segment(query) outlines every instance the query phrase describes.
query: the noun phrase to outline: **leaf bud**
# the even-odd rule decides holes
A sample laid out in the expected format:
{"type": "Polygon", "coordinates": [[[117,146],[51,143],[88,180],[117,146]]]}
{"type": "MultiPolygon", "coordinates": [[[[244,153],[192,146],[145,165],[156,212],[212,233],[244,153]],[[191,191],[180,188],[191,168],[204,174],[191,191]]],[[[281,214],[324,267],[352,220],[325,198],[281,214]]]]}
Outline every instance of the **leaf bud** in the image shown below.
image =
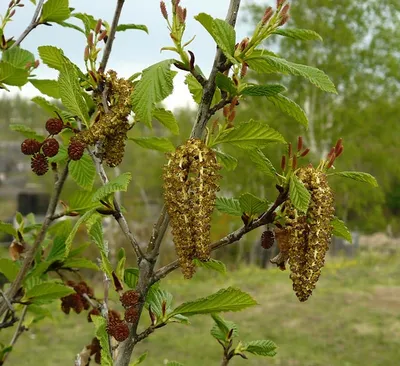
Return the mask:
{"type": "Polygon", "coordinates": [[[326,168],[328,169],[332,167],[336,158],[336,155],[334,151],[333,154],[331,156],[326,168]]]}
{"type": "Polygon", "coordinates": [[[327,159],[330,159],[333,153],[334,155],[335,151],[335,147],[332,147],[332,148],[328,154],[327,157],[327,159]]]}
{"type": "Polygon", "coordinates": [[[340,156],[342,154],[344,147],[345,146],[341,145],[336,153],[336,158],[340,156]]]}
{"type": "Polygon", "coordinates": [[[284,4],[285,0],[277,0],[277,8],[279,8],[284,4]]]}
{"type": "Polygon", "coordinates": [[[9,18],[12,18],[14,15],[16,11],[14,8],[10,13],[9,16],[9,18]]]}
{"type": "Polygon", "coordinates": [[[39,60],[35,60],[33,67],[35,68],[35,69],[39,66],[40,62],[39,60]]]}
{"type": "Polygon", "coordinates": [[[286,4],[283,8],[280,13],[280,14],[283,18],[287,13],[288,15],[288,12],[290,8],[290,4],[286,4]]]}
{"type": "Polygon", "coordinates": [[[308,148],[306,149],[302,152],[300,156],[303,157],[307,155],[309,153],[310,149],[308,148]]]}
{"type": "Polygon", "coordinates": [[[299,136],[298,139],[297,150],[298,152],[302,150],[303,143],[303,139],[302,136],[299,136]]]}
{"type": "Polygon", "coordinates": [[[226,118],[229,116],[230,110],[229,106],[227,105],[223,107],[223,116],[226,118]]]}
{"type": "Polygon", "coordinates": [[[89,46],[87,46],[85,47],[84,56],[84,60],[85,62],[88,61],[90,53],[89,46]]]}
{"type": "Polygon", "coordinates": [[[97,22],[96,26],[95,27],[95,34],[98,34],[100,32],[102,24],[102,20],[100,18],[97,22]]]}
{"type": "Polygon", "coordinates": [[[335,152],[337,156],[337,153],[339,149],[342,145],[343,139],[341,138],[339,138],[335,146],[335,152]]]}
{"type": "Polygon", "coordinates": [[[287,23],[287,20],[288,22],[290,16],[287,14],[285,14],[282,18],[278,26],[282,26],[287,23]]]}
{"type": "Polygon", "coordinates": [[[166,7],[166,5],[164,1],[161,1],[160,4],[160,9],[163,17],[167,20],[168,20],[168,13],[166,7]]]}
{"type": "Polygon", "coordinates": [[[176,12],[179,23],[184,24],[185,22],[185,14],[184,10],[181,6],[177,6],[176,8],[176,12]]]}
{"type": "Polygon", "coordinates": [[[273,14],[273,10],[272,7],[269,6],[265,11],[265,12],[261,21],[261,24],[264,25],[269,21],[273,14]]]}
{"type": "Polygon", "coordinates": [[[234,110],[229,114],[228,121],[229,123],[233,122],[234,118],[235,120],[236,115],[236,111],[234,110]]]}
{"type": "Polygon", "coordinates": [[[103,30],[100,34],[98,38],[98,40],[99,42],[106,38],[107,34],[107,30],[103,30]]]}
{"type": "Polygon", "coordinates": [[[246,76],[248,70],[248,66],[247,63],[242,63],[242,65],[240,73],[240,77],[243,78],[246,76]]]}
{"type": "Polygon", "coordinates": [[[14,4],[14,0],[11,0],[8,6],[8,8],[12,8],[14,4]]]}
{"type": "Polygon", "coordinates": [[[297,157],[295,154],[292,159],[292,169],[295,170],[296,170],[297,166],[297,157]]]}
{"type": "Polygon", "coordinates": [[[290,159],[292,156],[292,145],[290,142],[288,145],[288,155],[290,159]]]}
{"type": "Polygon", "coordinates": [[[239,47],[240,51],[244,51],[247,46],[249,42],[249,37],[246,37],[240,42],[239,47]]]}
{"type": "Polygon", "coordinates": [[[89,33],[88,37],[87,38],[87,42],[89,47],[91,48],[93,45],[93,33],[89,33]]]}
{"type": "Polygon", "coordinates": [[[281,161],[281,167],[282,171],[285,171],[286,165],[286,157],[287,156],[283,155],[281,161]]]}
{"type": "Polygon", "coordinates": [[[166,300],[163,300],[162,303],[162,314],[164,318],[166,314],[166,300]]]}
{"type": "Polygon", "coordinates": [[[195,56],[193,52],[189,50],[188,51],[188,52],[190,56],[190,61],[189,66],[190,64],[190,70],[193,70],[194,69],[195,61],[195,56]]]}

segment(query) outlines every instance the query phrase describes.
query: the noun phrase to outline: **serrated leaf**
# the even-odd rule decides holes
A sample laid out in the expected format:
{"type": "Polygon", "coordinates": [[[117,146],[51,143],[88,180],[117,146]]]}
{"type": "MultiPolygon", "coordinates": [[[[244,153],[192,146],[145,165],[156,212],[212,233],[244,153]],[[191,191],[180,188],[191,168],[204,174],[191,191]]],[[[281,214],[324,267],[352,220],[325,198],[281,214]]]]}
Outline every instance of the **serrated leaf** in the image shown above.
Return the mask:
{"type": "Polygon", "coordinates": [[[228,171],[232,171],[236,169],[238,162],[238,160],[234,157],[221,151],[215,150],[214,150],[216,154],[218,162],[228,171]]]}
{"type": "Polygon", "coordinates": [[[274,31],[273,34],[275,34],[279,35],[298,40],[306,40],[304,41],[312,40],[316,40],[323,41],[322,37],[319,34],[312,30],[306,29],[288,28],[284,28],[286,29],[279,28],[274,31]]]}
{"type": "Polygon", "coordinates": [[[17,231],[13,226],[12,224],[8,223],[6,223],[0,220],[0,232],[3,232],[8,234],[14,237],[17,237],[17,231]]]}
{"type": "Polygon", "coordinates": [[[224,263],[215,259],[211,258],[210,260],[206,261],[201,261],[197,259],[194,259],[193,261],[196,266],[208,269],[213,270],[222,274],[226,274],[226,267],[224,263]]]}
{"type": "Polygon", "coordinates": [[[19,265],[15,262],[10,259],[6,258],[0,258],[0,273],[3,273],[6,278],[11,282],[15,279],[19,271],[19,265]]]}
{"type": "Polygon", "coordinates": [[[251,149],[262,148],[271,143],[277,142],[280,143],[284,143],[285,141],[282,135],[278,132],[264,123],[255,121],[249,121],[251,122],[242,123],[221,133],[210,145],[213,146],[223,143],[228,143],[243,149],[251,149]]]}
{"type": "Polygon", "coordinates": [[[92,161],[92,160],[88,154],[84,154],[80,160],[71,161],[69,165],[69,172],[72,179],[82,188],[88,191],[92,189],[96,174],[96,169],[92,161]]]}
{"type": "Polygon", "coordinates": [[[99,341],[101,348],[101,366],[113,366],[113,362],[111,357],[108,338],[108,334],[106,330],[107,324],[107,320],[100,316],[91,316],[92,320],[94,324],[96,331],[95,333],[96,337],[99,341]]]}
{"type": "Polygon", "coordinates": [[[92,15],[85,13],[78,13],[80,12],[71,14],[71,16],[81,20],[83,22],[85,29],[85,34],[88,35],[92,29],[93,30],[94,30],[97,23],[97,21],[92,15]]]}
{"type": "Polygon", "coordinates": [[[297,176],[293,175],[290,179],[289,190],[289,194],[290,200],[295,208],[300,211],[306,213],[308,209],[310,203],[311,195],[309,191],[306,188],[301,180],[297,176]]]}
{"type": "Polygon", "coordinates": [[[197,80],[192,74],[188,74],[185,78],[185,83],[188,87],[189,91],[191,94],[194,101],[198,104],[200,103],[202,95],[203,89],[201,85],[197,80]]]}
{"type": "Polygon", "coordinates": [[[246,86],[241,90],[240,94],[247,96],[265,96],[270,97],[282,92],[283,92],[287,89],[282,85],[278,84],[270,84],[268,85],[250,85],[246,86]]]}
{"type": "Polygon", "coordinates": [[[140,30],[146,32],[147,34],[149,33],[148,29],[146,25],[138,24],[119,24],[116,29],[117,32],[121,31],[132,30],[140,30]]]}
{"type": "Polygon", "coordinates": [[[152,113],[156,103],[160,102],[173,92],[173,75],[170,69],[171,65],[174,61],[173,59],[168,59],[155,64],[143,70],[141,79],[137,84],[132,95],[132,102],[134,111],[139,120],[149,126],[151,126],[152,113]]]}
{"type": "Polygon", "coordinates": [[[171,111],[163,109],[164,108],[155,108],[153,112],[153,117],[157,120],[173,133],[175,135],[179,135],[179,126],[177,120],[176,120],[174,115],[171,111]]]}
{"type": "Polygon", "coordinates": [[[29,301],[36,304],[42,304],[51,302],[62,297],[66,296],[75,292],[72,288],[59,283],[51,282],[46,282],[37,285],[33,287],[26,291],[24,298],[29,301]]]}
{"type": "Polygon", "coordinates": [[[70,195],[69,202],[69,208],[73,211],[79,211],[77,212],[85,211],[89,210],[100,205],[99,204],[98,202],[94,202],[92,201],[94,192],[82,190],[76,190],[70,195]]]}
{"type": "Polygon", "coordinates": [[[65,261],[62,266],[64,268],[83,268],[95,270],[99,270],[99,268],[97,264],[87,259],[83,258],[70,258],[66,260],[65,261]]]}
{"type": "Polygon", "coordinates": [[[140,364],[146,359],[148,353],[147,351],[144,353],[132,363],[128,366],[136,366],[140,364]]]}
{"type": "Polygon", "coordinates": [[[67,22],[61,21],[63,22],[56,22],[63,27],[73,29],[79,31],[81,33],[86,34],[84,30],[78,26],[74,24],[67,22]]]}
{"type": "Polygon", "coordinates": [[[219,290],[219,291],[207,297],[202,298],[184,303],[177,307],[173,311],[169,316],[180,314],[187,316],[190,316],[198,314],[207,314],[232,311],[239,311],[251,306],[258,304],[250,295],[237,288],[230,287],[228,288],[219,290]]]}
{"type": "Polygon", "coordinates": [[[152,311],[157,317],[157,319],[161,320],[165,320],[162,313],[163,304],[165,301],[166,314],[167,318],[172,318],[173,316],[179,314],[174,314],[170,315],[173,296],[168,291],[157,288],[153,288],[148,294],[146,300],[147,306],[150,306],[152,311]]]}
{"type": "Polygon", "coordinates": [[[260,73],[276,73],[289,74],[303,77],[322,90],[333,93],[337,93],[335,86],[326,74],[322,71],[316,68],[310,66],[294,63],[278,57],[265,55],[261,57],[250,56],[246,61],[250,68],[260,73]]]}
{"type": "Polygon", "coordinates": [[[367,183],[373,186],[374,187],[378,187],[378,184],[376,178],[371,175],[371,174],[363,172],[349,171],[344,171],[340,172],[334,172],[327,175],[332,175],[344,177],[357,181],[367,183]]]}
{"type": "Polygon", "coordinates": [[[292,117],[307,128],[308,128],[308,119],[303,109],[296,103],[292,100],[281,94],[278,94],[267,98],[271,103],[285,113],[292,117]]]}
{"type": "Polygon", "coordinates": [[[51,263],[55,261],[64,259],[66,256],[66,239],[67,237],[62,236],[58,236],[54,238],[51,250],[46,260],[47,261],[51,263]]]}
{"type": "Polygon", "coordinates": [[[43,6],[40,20],[42,23],[47,22],[57,22],[55,23],[62,22],[70,17],[69,0],[47,0],[43,6]]]}
{"type": "Polygon", "coordinates": [[[61,71],[66,59],[62,50],[56,47],[52,46],[41,46],[37,48],[42,62],[45,64],[49,67],[55,69],[59,71],[61,71]]]}
{"type": "Polygon", "coordinates": [[[242,345],[241,350],[242,351],[248,352],[257,355],[263,356],[274,357],[276,354],[277,347],[275,343],[271,341],[267,340],[257,340],[255,341],[251,341],[246,343],[242,345]]]}
{"type": "Polygon", "coordinates": [[[351,233],[343,221],[336,217],[334,217],[334,218],[331,222],[331,224],[333,228],[333,235],[344,239],[350,243],[352,243],[352,237],[351,233]]]}
{"type": "Polygon", "coordinates": [[[33,304],[32,304],[28,306],[27,311],[35,316],[33,320],[33,323],[37,322],[39,320],[46,318],[53,318],[53,316],[50,310],[45,308],[45,307],[33,304]]]}
{"type": "Polygon", "coordinates": [[[249,150],[248,155],[251,161],[256,165],[257,169],[257,170],[270,177],[275,177],[275,176],[277,172],[272,163],[264,154],[261,150],[257,149],[253,150],[249,150]]]}
{"type": "Polygon", "coordinates": [[[35,139],[41,142],[44,141],[45,137],[39,134],[34,130],[31,128],[21,124],[10,124],[9,127],[12,131],[18,132],[20,133],[27,138],[34,139],[35,139]]]}
{"type": "Polygon", "coordinates": [[[26,84],[28,81],[29,72],[27,70],[13,66],[10,62],[0,61],[0,83],[3,83],[7,85],[14,86],[18,86],[20,87],[26,84]]]}
{"type": "Polygon", "coordinates": [[[46,98],[40,97],[38,96],[31,99],[31,101],[38,105],[45,111],[50,115],[53,116],[57,117],[57,113],[61,115],[63,114],[63,112],[59,107],[45,99],[46,98]]]}
{"type": "Polygon", "coordinates": [[[238,335],[238,326],[233,322],[224,320],[223,318],[216,314],[211,314],[212,317],[215,323],[213,327],[210,332],[213,337],[224,342],[228,340],[228,335],[232,329],[232,334],[231,338],[237,337],[238,335]]]}
{"type": "Polygon", "coordinates": [[[137,283],[139,275],[139,271],[138,268],[126,268],[124,272],[124,281],[127,286],[132,289],[136,288],[137,283]]]}
{"type": "Polygon", "coordinates": [[[60,90],[58,82],[55,80],[47,80],[29,79],[30,83],[43,94],[44,94],[50,97],[57,99],[61,98],[60,94],[60,90]]]}
{"type": "Polygon", "coordinates": [[[217,197],[215,206],[218,211],[234,216],[242,216],[243,212],[241,208],[240,203],[238,199],[231,198],[217,197]]]}
{"type": "Polygon", "coordinates": [[[232,96],[238,95],[237,94],[237,89],[232,80],[232,79],[225,75],[219,72],[218,72],[215,80],[217,87],[222,90],[227,92],[232,96]]]}
{"type": "Polygon", "coordinates": [[[244,212],[250,217],[264,212],[267,211],[268,207],[268,202],[257,197],[250,193],[244,193],[239,197],[239,201],[242,213],[244,212]]]}
{"type": "Polygon", "coordinates": [[[34,55],[30,52],[19,47],[14,47],[3,51],[2,57],[2,61],[8,62],[10,64],[17,68],[25,69],[26,65],[29,63],[34,64],[35,60],[35,59],[34,55]]]}
{"type": "Polygon", "coordinates": [[[140,146],[148,149],[155,150],[163,152],[171,152],[175,151],[175,148],[171,141],[167,138],[157,137],[140,137],[136,138],[129,138],[129,140],[134,142],[140,146]]]}
{"type": "Polygon", "coordinates": [[[132,177],[131,173],[127,172],[111,180],[103,186],[98,189],[94,194],[92,198],[92,202],[94,202],[99,201],[116,192],[121,191],[125,191],[126,193],[129,184],[132,179],[132,177]]]}
{"type": "Polygon", "coordinates": [[[69,254],[68,258],[72,258],[73,257],[78,256],[84,252],[90,245],[90,243],[86,243],[82,245],[81,245],[76,248],[71,250],[69,254]]]}

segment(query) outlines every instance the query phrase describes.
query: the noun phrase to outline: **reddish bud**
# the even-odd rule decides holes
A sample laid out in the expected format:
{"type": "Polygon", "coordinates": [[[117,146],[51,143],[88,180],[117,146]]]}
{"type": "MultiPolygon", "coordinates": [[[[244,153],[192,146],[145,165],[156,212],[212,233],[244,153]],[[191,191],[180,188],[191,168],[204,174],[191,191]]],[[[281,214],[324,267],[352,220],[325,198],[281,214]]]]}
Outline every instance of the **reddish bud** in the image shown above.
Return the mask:
{"type": "Polygon", "coordinates": [[[233,81],[236,87],[237,86],[239,85],[239,81],[236,75],[233,75],[232,78],[233,81]]]}
{"type": "Polygon", "coordinates": [[[166,314],[166,302],[164,299],[162,302],[162,315],[165,316],[166,314]]]}
{"type": "Polygon", "coordinates": [[[177,6],[176,11],[177,17],[179,21],[181,24],[185,23],[185,17],[184,10],[181,6],[177,6]]]}
{"type": "Polygon", "coordinates": [[[264,25],[269,21],[273,14],[273,10],[272,7],[268,7],[265,11],[265,12],[261,21],[262,25],[264,25]]]}
{"type": "Polygon", "coordinates": [[[331,156],[333,156],[331,155],[335,153],[335,147],[332,147],[332,148],[328,154],[327,157],[327,159],[330,159],[331,156]]]}
{"type": "Polygon", "coordinates": [[[36,69],[40,64],[40,61],[39,60],[35,60],[33,67],[36,69]]]}
{"type": "Polygon", "coordinates": [[[14,8],[10,13],[9,16],[9,18],[12,18],[16,11],[14,8]]]}
{"type": "Polygon", "coordinates": [[[286,0],[277,0],[277,8],[280,8],[283,4],[285,1],[286,0]]]}
{"type": "Polygon", "coordinates": [[[286,167],[286,157],[287,156],[283,155],[281,161],[281,167],[282,171],[284,171],[286,167]]]}
{"type": "Polygon", "coordinates": [[[160,4],[160,9],[163,17],[167,20],[168,20],[168,13],[166,7],[166,5],[164,1],[161,1],[160,4]]]}
{"type": "Polygon", "coordinates": [[[98,34],[100,32],[102,24],[102,20],[100,18],[97,22],[95,29],[95,33],[98,34]]]}
{"type": "Polygon", "coordinates": [[[227,104],[225,107],[224,105],[223,112],[223,116],[226,118],[229,116],[230,110],[229,106],[227,104]]]}
{"type": "Polygon", "coordinates": [[[183,10],[183,15],[184,23],[186,21],[187,15],[187,10],[185,7],[183,10]]]}
{"type": "Polygon", "coordinates": [[[8,8],[9,8],[13,7],[14,3],[14,0],[11,0],[8,6],[8,8]]]}
{"type": "Polygon", "coordinates": [[[85,47],[84,56],[84,61],[88,61],[90,53],[90,51],[89,46],[87,46],[85,47]]]}
{"type": "Polygon", "coordinates": [[[95,74],[92,70],[89,70],[88,72],[92,78],[96,83],[98,82],[97,78],[95,74]]]}
{"type": "Polygon", "coordinates": [[[290,159],[292,156],[292,145],[290,142],[288,145],[288,155],[290,159]]]}
{"type": "Polygon", "coordinates": [[[248,65],[246,63],[242,63],[242,65],[240,73],[240,77],[243,78],[246,76],[248,69],[248,65]]]}
{"type": "Polygon", "coordinates": [[[232,112],[239,103],[238,102],[238,98],[236,95],[232,100],[230,104],[230,111],[232,112]]]}
{"type": "Polygon", "coordinates": [[[295,170],[296,170],[297,166],[297,157],[298,156],[294,155],[292,161],[292,169],[295,170]]]}
{"type": "Polygon", "coordinates": [[[336,156],[339,149],[342,145],[343,139],[342,138],[338,139],[338,140],[335,146],[335,150],[336,156]]]}
{"type": "Polygon", "coordinates": [[[280,14],[283,18],[288,12],[290,8],[290,4],[286,4],[283,8],[280,13],[280,14]]]}
{"type": "Polygon", "coordinates": [[[93,45],[93,33],[90,33],[87,38],[87,42],[89,47],[91,48],[93,45]]]}
{"type": "Polygon", "coordinates": [[[16,6],[20,7],[24,7],[24,4],[19,4],[16,6]]]}
{"type": "Polygon", "coordinates": [[[327,169],[331,168],[333,165],[336,158],[336,156],[335,152],[333,152],[327,165],[327,169]]]}
{"type": "Polygon", "coordinates": [[[303,140],[302,136],[299,136],[298,139],[297,150],[298,152],[301,151],[303,144],[303,140]]]}
{"type": "Polygon", "coordinates": [[[340,156],[342,154],[344,147],[345,146],[341,145],[336,153],[336,158],[340,156]]]}
{"type": "Polygon", "coordinates": [[[107,30],[103,30],[100,34],[98,38],[98,40],[99,42],[103,40],[107,35],[107,30]]]}
{"type": "Polygon", "coordinates": [[[290,16],[287,14],[285,14],[282,18],[278,26],[282,26],[287,23],[287,20],[288,22],[290,16]]]}
{"type": "Polygon", "coordinates": [[[195,61],[195,56],[193,52],[189,50],[188,51],[188,52],[190,56],[190,70],[193,70],[194,69],[195,61]]]}
{"type": "Polygon", "coordinates": [[[236,111],[234,109],[230,114],[228,118],[228,122],[230,123],[233,122],[234,118],[235,120],[236,115],[236,111]]]}
{"type": "Polygon", "coordinates": [[[309,153],[310,149],[308,148],[306,149],[302,152],[300,156],[303,157],[307,155],[309,153]]]}
{"type": "Polygon", "coordinates": [[[240,42],[239,47],[240,51],[243,51],[247,46],[249,42],[249,38],[247,37],[245,38],[240,42]]]}
{"type": "Polygon", "coordinates": [[[154,325],[157,323],[157,320],[155,315],[151,309],[151,306],[149,306],[149,316],[151,320],[151,324],[154,325]]]}

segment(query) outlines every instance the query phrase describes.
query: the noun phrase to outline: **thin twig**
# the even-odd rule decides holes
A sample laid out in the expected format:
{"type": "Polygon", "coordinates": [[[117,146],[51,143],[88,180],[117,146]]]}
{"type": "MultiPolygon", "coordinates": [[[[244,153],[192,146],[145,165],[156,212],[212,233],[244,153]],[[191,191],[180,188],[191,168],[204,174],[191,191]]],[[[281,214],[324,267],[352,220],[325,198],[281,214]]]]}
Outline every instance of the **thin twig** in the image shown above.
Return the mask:
{"type": "MultiPolygon", "coordinates": [[[[61,192],[68,175],[68,168],[69,162],[68,162],[59,178],[59,180],[55,183],[53,193],[51,198],[49,204],[45,218],[40,230],[31,248],[28,252],[23,262],[20,270],[17,275],[16,279],[12,282],[11,286],[7,293],[7,296],[10,301],[16,296],[27,273],[30,268],[37,251],[44,239],[48,229],[53,220],[51,219],[54,215],[59,199],[61,192]]],[[[2,316],[7,309],[7,305],[4,300],[0,302],[0,316],[2,316]]]]}
{"type": "Polygon", "coordinates": [[[28,26],[16,41],[10,48],[16,47],[20,45],[22,41],[26,38],[29,33],[39,25],[41,24],[39,16],[43,6],[44,2],[44,0],[39,0],[38,4],[37,5],[33,16],[31,22],[28,26]]]}
{"type": "Polygon", "coordinates": [[[136,336],[133,341],[134,345],[138,343],[146,338],[155,331],[156,328],[153,326],[151,326],[136,336]]]}
{"type": "Polygon", "coordinates": [[[221,109],[228,104],[229,104],[232,102],[232,98],[225,98],[220,101],[212,107],[211,107],[209,111],[208,116],[207,118],[210,119],[217,111],[221,109]]]}

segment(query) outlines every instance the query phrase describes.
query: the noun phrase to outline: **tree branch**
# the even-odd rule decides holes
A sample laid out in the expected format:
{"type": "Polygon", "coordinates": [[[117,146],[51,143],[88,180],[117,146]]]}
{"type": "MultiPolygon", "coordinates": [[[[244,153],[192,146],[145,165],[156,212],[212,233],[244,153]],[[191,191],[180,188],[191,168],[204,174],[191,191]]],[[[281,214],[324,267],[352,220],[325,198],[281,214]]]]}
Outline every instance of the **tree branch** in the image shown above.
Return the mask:
{"type": "MultiPolygon", "coordinates": [[[[30,268],[37,251],[44,239],[47,231],[51,223],[58,203],[61,192],[68,175],[68,168],[69,162],[68,162],[61,175],[55,184],[53,194],[52,194],[44,221],[32,247],[28,252],[23,262],[20,270],[17,275],[16,279],[12,282],[11,286],[6,295],[9,300],[12,300],[15,296],[20,288],[23,281],[26,275],[30,268]]],[[[0,302],[0,316],[2,316],[8,307],[4,300],[0,302]]]]}
{"type": "Polygon", "coordinates": [[[39,0],[37,6],[30,24],[28,26],[16,41],[10,48],[16,47],[20,45],[25,38],[26,38],[28,34],[40,24],[39,19],[40,21],[40,13],[42,9],[44,2],[44,0],[39,0]]]}

